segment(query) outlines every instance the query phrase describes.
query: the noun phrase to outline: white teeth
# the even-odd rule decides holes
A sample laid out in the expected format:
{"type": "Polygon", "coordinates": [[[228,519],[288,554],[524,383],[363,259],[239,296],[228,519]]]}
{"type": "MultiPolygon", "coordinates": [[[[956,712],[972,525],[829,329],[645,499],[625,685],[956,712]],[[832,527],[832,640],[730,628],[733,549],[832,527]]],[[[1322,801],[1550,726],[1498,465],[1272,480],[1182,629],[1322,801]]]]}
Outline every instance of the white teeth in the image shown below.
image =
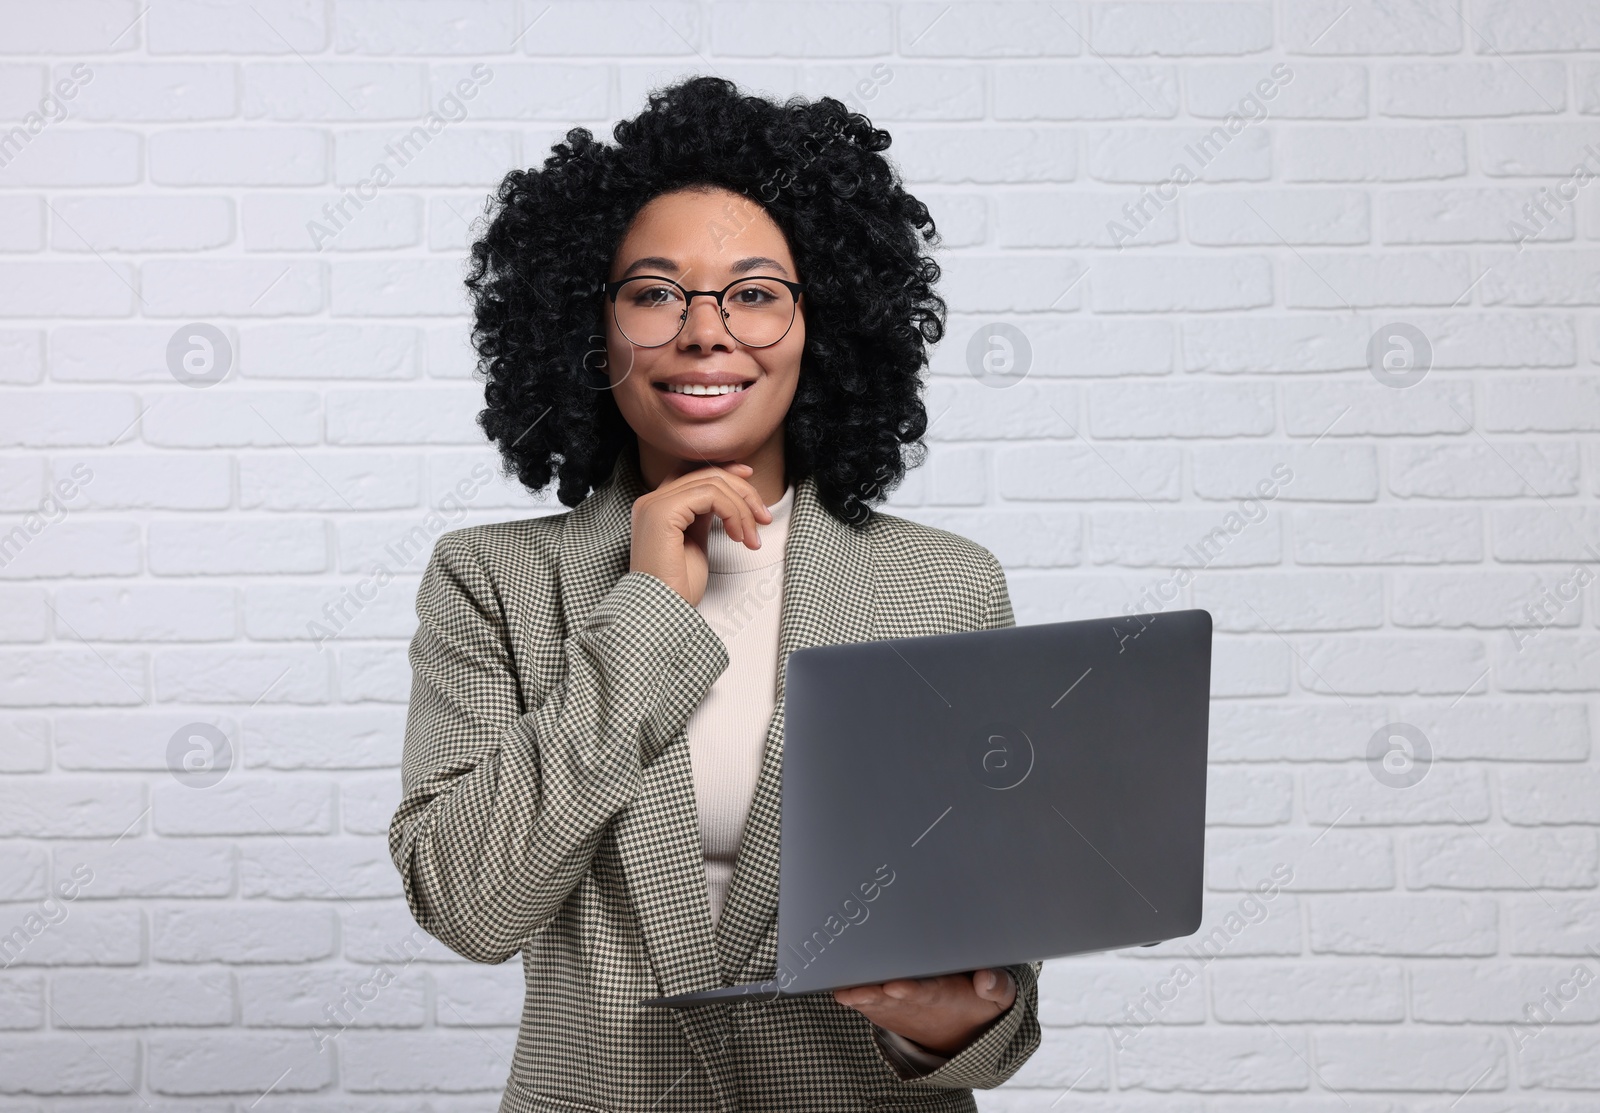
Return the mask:
{"type": "Polygon", "coordinates": [[[746,388],[743,384],[730,384],[709,386],[697,384],[666,384],[666,388],[669,392],[692,395],[721,395],[739,392],[746,388]]]}

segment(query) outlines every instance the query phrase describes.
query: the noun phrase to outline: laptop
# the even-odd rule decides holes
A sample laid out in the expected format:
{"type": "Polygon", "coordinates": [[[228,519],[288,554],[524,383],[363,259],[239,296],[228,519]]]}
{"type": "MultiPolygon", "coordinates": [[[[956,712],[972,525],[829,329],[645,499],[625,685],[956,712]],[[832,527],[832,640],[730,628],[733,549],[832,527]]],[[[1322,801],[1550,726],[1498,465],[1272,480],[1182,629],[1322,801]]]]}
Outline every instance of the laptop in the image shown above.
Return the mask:
{"type": "Polygon", "coordinates": [[[787,663],[776,977],[764,981],[646,1000],[646,1007],[680,1008],[751,998],[777,998],[1156,943],[1196,932],[1202,910],[1212,620],[1202,609],[801,649],[787,663]]]}

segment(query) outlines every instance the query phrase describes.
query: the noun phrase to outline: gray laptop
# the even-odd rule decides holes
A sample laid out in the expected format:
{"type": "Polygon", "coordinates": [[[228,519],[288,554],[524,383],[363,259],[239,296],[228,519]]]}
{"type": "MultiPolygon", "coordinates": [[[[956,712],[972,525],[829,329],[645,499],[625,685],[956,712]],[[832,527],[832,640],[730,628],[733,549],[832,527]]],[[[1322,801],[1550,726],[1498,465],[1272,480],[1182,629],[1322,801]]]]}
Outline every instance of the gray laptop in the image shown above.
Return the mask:
{"type": "Polygon", "coordinates": [[[1161,942],[1196,932],[1201,918],[1212,621],[1207,611],[1184,611],[802,649],[787,660],[777,975],[772,980],[647,1000],[647,1006],[676,1008],[748,998],[789,996],[1161,942]]]}

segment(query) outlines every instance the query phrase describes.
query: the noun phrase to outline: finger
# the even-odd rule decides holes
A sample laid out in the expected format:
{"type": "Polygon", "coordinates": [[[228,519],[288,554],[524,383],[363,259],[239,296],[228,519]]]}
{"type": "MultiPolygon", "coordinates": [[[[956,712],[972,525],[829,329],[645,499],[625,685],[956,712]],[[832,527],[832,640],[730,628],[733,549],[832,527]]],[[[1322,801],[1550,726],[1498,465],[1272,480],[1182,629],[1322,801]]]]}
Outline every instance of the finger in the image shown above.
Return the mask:
{"type": "Polygon", "coordinates": [[[1016,992],[1014,980],[1009,971],[1002,969],[987,969],[976,971],[973,976],[974,990],[980,998],[1009,1008],[1015,997],[1016,992]]]}
{"type": "Polygon", "coordinates": [[[747,535],[747,508],[724,486],[714,478],[708,477],[705,481],[679,493],[683,500],[682,506],[685,513],[693,518],[711,514],[722,520],[725,532],[735,541],[743,541],[747,535]]]}

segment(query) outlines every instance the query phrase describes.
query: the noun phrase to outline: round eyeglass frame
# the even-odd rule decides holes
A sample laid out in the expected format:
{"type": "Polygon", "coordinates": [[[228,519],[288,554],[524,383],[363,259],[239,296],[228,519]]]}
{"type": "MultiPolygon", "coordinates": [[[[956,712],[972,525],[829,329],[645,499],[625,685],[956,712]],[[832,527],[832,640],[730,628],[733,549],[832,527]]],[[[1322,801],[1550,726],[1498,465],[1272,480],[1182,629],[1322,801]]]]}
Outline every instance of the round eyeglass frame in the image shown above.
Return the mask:
{"type": "Polygon", "coordinates": [[[673,342],[681,333],[694,297],[709,296],[715,298],[724,329],[742,346],[759,349],[769,347],[782,341],[792,329],[804,283],[791,281],[768,275],[751,275],[734,280],[720,290],[690,290],[675,280],[662,275],[643,274],[605,283],[602,288],[611,305],[613,322],[617,324],[618,331],[636,347],[649,349],[661,347],[673,342]],[[664,282],[676,288],[683,294],[685,307],[680,315],[678,328],[672,336],[656,345],[640,345],[625,334],[616,318],[616,305],[618,294],[624,284],[642,279],[651,279],[664,282]],[[790,321],[783,334],[774,340],[762,345],[749,344],[734,335],[727,325],[729,315],[723,303],[725,295],[736,286],[758,279],[779,283],[790,290],[794,303],[790,321]]]}

